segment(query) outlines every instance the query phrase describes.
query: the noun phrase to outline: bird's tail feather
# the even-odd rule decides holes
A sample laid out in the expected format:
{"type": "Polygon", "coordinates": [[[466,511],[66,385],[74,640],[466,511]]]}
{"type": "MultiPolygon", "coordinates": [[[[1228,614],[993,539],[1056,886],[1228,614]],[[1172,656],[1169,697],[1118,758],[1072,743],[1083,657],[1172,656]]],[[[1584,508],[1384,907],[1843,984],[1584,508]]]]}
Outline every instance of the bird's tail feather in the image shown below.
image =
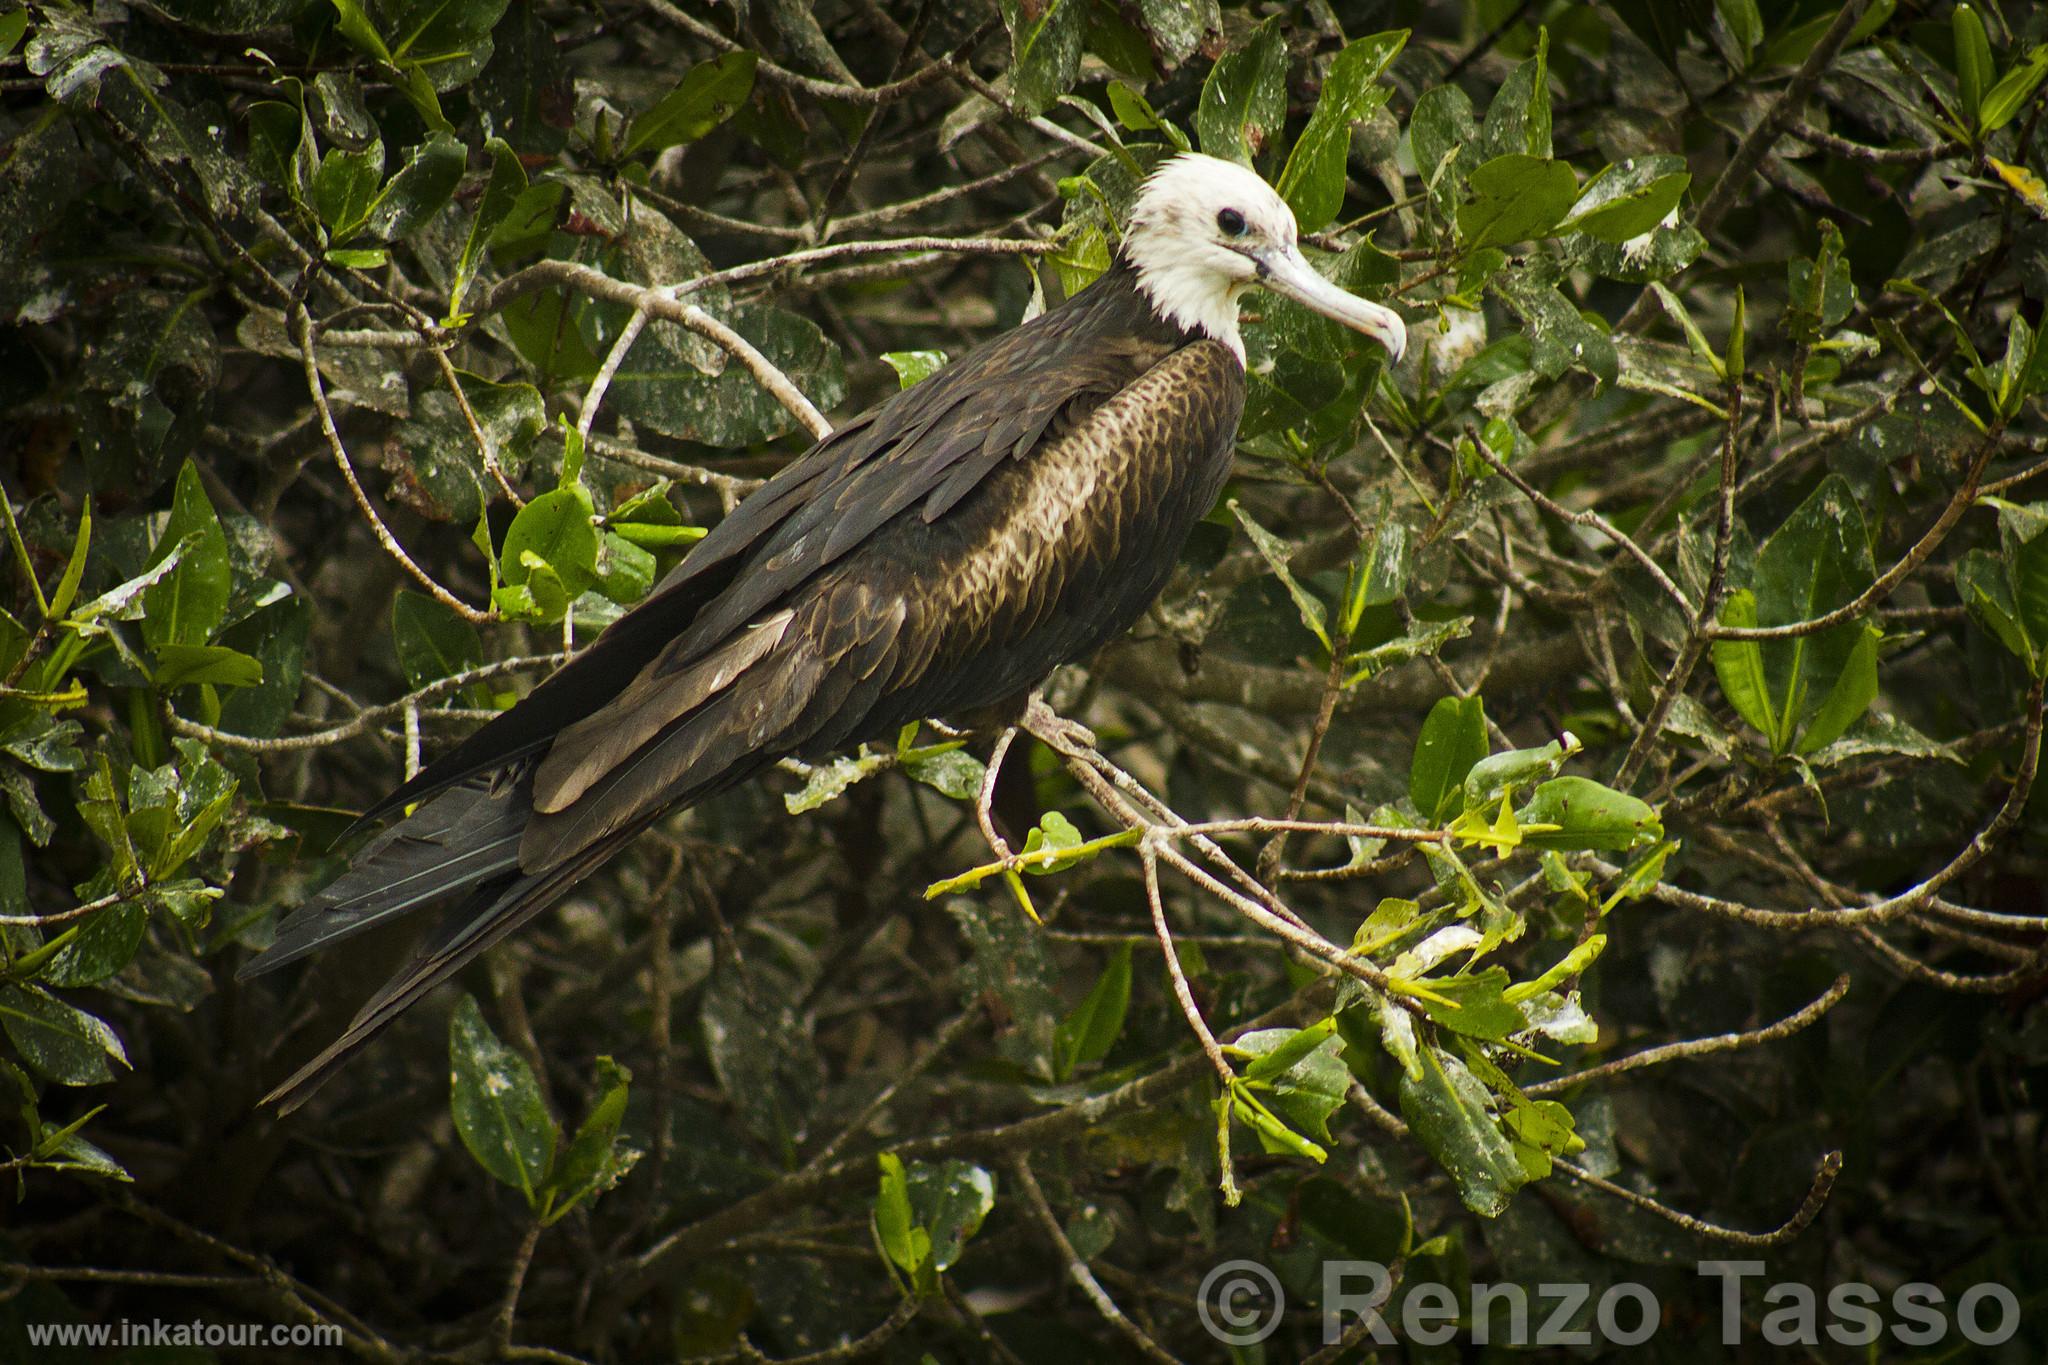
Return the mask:
{"type": "Polygon", "coordinates": [[[443,792],[373,840],[354,857],[348,871],[280,924],[274,944],[240,969],[244,979],[276,969],[324,947],[459,891],[493,881],[516,869],[520,837],[531,817],[531,806],[523,784],[493,785],[477,780],[443,792]]]}
{"type": "Polygon", "coordinates": [[[349,1058],[413,1004],[560,897],[570,886],[614,855],[652,821],[652,816],[583,850],[564,863],[537,874],[510,874],[484,883],[446,911],[440,923],[396,974],[361,1007],[346,1030],[332,1043],[267,1094],[262,1103],[276,1104],[281,1115],[296,1109],[349,1058]]]}

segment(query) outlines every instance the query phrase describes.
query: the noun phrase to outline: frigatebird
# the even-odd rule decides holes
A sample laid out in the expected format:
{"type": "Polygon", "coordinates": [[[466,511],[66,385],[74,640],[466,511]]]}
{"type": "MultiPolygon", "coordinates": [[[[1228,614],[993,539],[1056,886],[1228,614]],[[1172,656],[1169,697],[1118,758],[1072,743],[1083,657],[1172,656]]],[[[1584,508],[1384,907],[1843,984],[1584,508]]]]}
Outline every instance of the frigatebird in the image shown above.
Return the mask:
{"type": "Polygon", "coordinates": [[[1258,284],[1379,341],[1397,359],[1406,341],[1400,316],[1326,282],[1299,252],[1296,221],[1283,199],[1248,168],[1186,153],[1164,162],[1142,185],[1113,265],[1085,290],[843,425],[745,499],[644,599],[528,695],[370,808],[367,823],[419,805],[364,846],[337,880],[280,924],[274,943],[241,973],[263,973],[398,915],[453,900],[409,961],[364,1004],[342,1036],[266,1096],[288,1110],[403,1010],[564,893],[664,814],[700,801],[788,755],[815,760],[927,717],[956,715],[1014,698],[1129,627],[1164,587],[1187,534],[1221,492],[1246,392],[1239,296],[1258,284]]]}

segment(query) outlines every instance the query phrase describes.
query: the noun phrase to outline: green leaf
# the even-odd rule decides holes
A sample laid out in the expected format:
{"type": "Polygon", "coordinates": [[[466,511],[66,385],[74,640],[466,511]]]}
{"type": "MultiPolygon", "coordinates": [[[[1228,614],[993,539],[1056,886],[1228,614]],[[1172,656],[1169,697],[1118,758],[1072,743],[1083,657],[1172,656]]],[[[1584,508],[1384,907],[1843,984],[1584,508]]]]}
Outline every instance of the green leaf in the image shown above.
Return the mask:
{"type": "Polygon", "coordinates": [[[1088,8],[1083,0],[1001,0],[1000,9],[1011,36],[1012,54],[1011,73],[1013,93],[1021,109],[1028,115],[1041,114],[1073,85],[1082,57],[1088,8]]]}
{"type": "Polygon", "coordinates": [[[0,984],[0,1024],[19,1054],[36,1072],[61,1085],[76,1086],[110,1082],[116,1078],[108,1062],[109,1057],[127,1066],[129,1062],[117,1034],[101,1020],[68,1004],[35,985],[0,984]]]}
{"type": "Polygon", "coordinates": [[[315,213],[335,244],[346,242],[360,232],[377,195],[383,176],[385,153],[381,140],[358,152],[330,146],[313,178],[311,200],[315,213]]]}
{"type": "Polygon", "coordinates": [[[1487,1090],[1462,1061],[1433,1045],[1421,1050],[1419,1078],[1403,1073],[1400,1084],[1400,1108],[1414,1135],[1451,1178],[1467,1208],[1485,1217],[1496,1217],[1506,1210],[1511,1195],[1530,1178],[1515,1155],[1512,1144],[1491,1112],[1487,1090]]]}
{"type": "Polygon", "coordinates": [[[941,350],[886,351],[880,358],[896,372],[899,382],[899,390],[909,388],[929,377],[945,366],[948,360],[947,354],[941,350]]]}
{"type": "Polygon", "coordinates": [[[1501,996],[1508,1004],[1519,1004],[1553,989],[1570,977],[1582,973],[1604,951],[1608,935],[1595,933],[1576,945],[1555,964],[1536,978],[1510,986],[1501,996]]]}
{"type": "Polygon", "coordinates": [[[1473,159],[1468,149],[1477,144],[1478,126],[1470,98],[1456,85],[1437,85],[1423,91],[1417,99],[1409,120],[1409,136],[1417,170],[1439,205],[1448,206],[1462,198],[1464,183],[1460,165],[1469,168],[1473,159]]]}
{"type": "Polygon", "coordinates": [[[1275,186],[1295,214],[1299,228],[1305,232],[1319,231],[1338,216],[1345,196],[1345,169],[1353,122],[1368,117],[1385,103],[1392,90],[1376,83],[1406,42],[1408,30],[1394,30],[1351,41],[1332,59],[1310,120],[1292,149],[1275,186]]]}
{"type": "Polygon", "coordinates": [[[978,797],[986,776],[986,767],[978,758],[951,744],[920,750],[911,750],[899,756],[905,775],[955,800],[971,800],[978,797]]]}
{"type": "Polygon", "coordinates": [[[29,16],[25,7],[0,16],[0,58],[9,55],[20,42],[26,31],[29,16]]]}
{"type": "Polygon", "coordinates": [[[500,552],[505,583],[521,585],[530,581],[536,561],[551,569],[571,598],[595,583],[599,538],[589,494],[580,487],[555,489],[534,498],[518,512],[507,531],[500,552]]]}
{"type": "Polygon", "coordinates": [[[96,912],[79,924],[75,935],[51,959],[39,978],[46,987],[69,988],[91,986],[128,967],[141,944],[149,916],[142,905],[135,902],[123,902],[96,912]]]}
{"type": "Polygon", "coordinates": [[[1743,61],[1747,64],[1765,38],[1764,23],[1755,0],[1716,0],[1716,9],[1731,34],[1740,46],[1743,61]]]}
{"type": "MultiPolygon", "coordinates": [[[[1875,566],[1860,507],[1843,477],[1831,473],[1759,549],[1754,585],[1758,623],[1766,626],[1785,625],[1816,618],[1854,599],[1875,580],[1875,566]]],[[[1849,620],[1819,632],[1762,643],[1763,672],[1780,728],[1772,740],[1775,752],[1787,752],[1793,736],[1816,713],[1862,636],[1863,626],[1849,620]]]]}
{"type": "Polygon", "coordinates": [[[1333,1015],[1313,1025],[1283,1035],[1277,1044],[1265,1049],[1262,1043],[1249,1049],[1255,1057],[1241,1074],[1242,1079],[1249,1082],[1269,1080],[1289,1070],[1322,1046],[1337,1031],[1337,1021],[1333,1015]]]}
{"type": "Polygon", "coordinates": [[[1133,946],[1128,942],[1118,945],[1090,993],[1076,1009],[1062,1020],[1055,1034],[1055,1074],[1061,1079],[1071,1075],[1076,1066],[1098,1062],[1108,1053],[1122,1030],[1131,994],[1133,946]]]}
{"type": "Polygon", "coordinates": [[[1610,333],[1583,315],[1555,284],[1545,282],[1541,273],[1526,269],[1504,270],[1493,278],[1491,286],[1525,324],[1531,367],[1542,378],[1555,378],[1574,366],[1592,374],[1605,385],[1612,385],[1619,379],[1619,354],[1610,333]]]}
{"type": "Polygon", "coordinates": [[[901,1159],[886,1151],[877,1157],[880,1174],[872,1215],[877,1240],[888,1261],[916,1284],[920,1275],[929,1272],[932,1250],[929,1232],[916,1224],[911,1205],[907,1175],[901,1159]]]}
{"type": "Polygon", "coordinates": [[[331,0],[337,13],[337,27],[348,40],[363,52],[383,62],[389,63],[392,58],[391,51],[359,0],[331,0]]]}
{"type": "Polygon", "coordinates": [[[759,57],[752,51],[736,51],[695,65],[669,93],[630,122],[623,147],[624,156],[654,155],[669,147],[696,141],[731,117],[751,96],[759,57]]]}
{"type": "Polygon", "coordinates": [[[1493,158],[1513,153],[1524,153],[1533,158],[1546,159],[1552,156],[1552,121],[1547,72],[1548,30],[1539,30],[1536,52],[1516,68],[1502,84],[1489,105],[1480,133],[1481,158],[1493,158]]]}
{"type": "Polygon", "coordinates": [[[856,783],[885,768],[890,760],[890,755],[881,753],[862,753],[842,756],[813,767],[803,788],[784,797],[785,808],[791,814],[801,814],[817,808],[835,799],[856,783]]]}
{"type": "Polygon", "coordinates": [[[1434,999],[1423,996],[1422,1005],[1439,1028],[1496,1044],[1528,1028],[1528,1020],[1523,1011],[1505,997],[1510,982],[1506,968],[1495,966],[1464,975],[1424,980],[1434,999]]]}
{"type": "Polygon", "coordinates": [[[467,319],[461,308],[464,297],[482,266],[485,251],[496,229],[507,220],[520,197],[528,189],[528,178],[516,152],[503,138],[493,137],[486,142],[486,149],[492,161],[491,173],[478,205],[450,286],[448,322],[451,326],[467,319]]]}
{"type": "Polygon", "coordinates": [[[1643,842],[1653,842],[1662,837],[1662,826],[1654,809],[1639,799],[1583,777],[1567,776],[1551,779],[1541,784],[1515,816],[1523,826],[1522,843],[1534,848],[1564,851],[1597,850],[1624,852],[1643,842]],[[1526,828],[1537,825],[1555,825],[1557,829],[1545,831],[1526,828]]]}
{"type": "Polygon", "coordinates": [[[1975,121],[1982,107],[1986,91],[1991,85],[1994,66],[1987,33],[1981,18],[1969,4],[1958,4],[1952,12],[1951,21],[1958,89],[1961,111],[1967,121],[1975,121]]]}
{"type": "Polygon", "coordinates": [[[1656,169],[1683,161],[1674,157],[1647,157],[1607,166],[1587,183],[1558,232],[1581,231],[1607,242],[1620,243],[1650,232],[1678,207],[1691,180],[1690,173],[1682,169],[1656,173],[1656,169]]]}
{"type": "Polygon", "coordinates": [[[931,1269],[942,1273],[958,1262],[967,1241],[978,1231],[995,1204],[995,1181],[988,1170],[966,1161],[950,1159],[941,1163],[912,1162],[907,1175],[907,1189],[913,1218],[928,1237],[931,1269]]]}
{"type": "MultiPolygon", "coordinates": [[[[1305,1030],[1281,1028],[1254,1031],[1240,1037],[1231,1047],[1232,1054],[1249,1054],[1254,1060],[1237,1084],[1241,1097],[1254,1095],[1279,1118],[1295,1133],[1304,1133],[1324,1144],[1331,1141],[1327,1119],[1342,1105],[1352,1077],[1341,1059],[1342,1041],[1337,1035],[1334,1018],[1305,1030]],[[1286,1050],[1281,1062],[1263,1064],[1269,1055],[1286,1050]]],[[[1318,1151],[1302,1149],[1298,1138],[1291,1142],[1243,1114],[1242,1106],[1239,1112],[1261,1132],[1262,1139],[1278,1139],[1278,1145],[1268,1142],[1268,1150],[1293,1151],[1320,1160],[1318,1151]]]]}
{"type": "Polygon", "coordinates": [[[631,1073],[608,1056],[597,1057],[599,1097],[569,1143],[548,1187],[549,1210],[544,1222],[555,1222],[582,1200],[611,1189],[636,1163],[640,1153],[618,1144],[618,1132],[626,1110],[631,1073]]]}
{"type": "Polygon", "coordinates": [[[447,204],[459,184],[466,165],[467,154],[465,146],[447,132],[437,132],[413,149],[406,161],[389,179],[365,213],[364,233],[379,241],[394,242],[406,237],[429,220],[447,204]]]}
{"type": "Polygon", "coordinates": [[[1246,45],[1217,59],[1204,83],[1194,119],[1198,142],[1205,153],[1249,165],[1283,123],[1286,110],[1286,49],[1278,23],[1271,19],[1256,28],[1246,45]]]}
{"type": "Polygon", "coordinates": [[[251,165],[263,180],[284,190],[294,203],[303,205],[309,192],[318,163],[310,125],[299,102],[264,101],[251,105],[248,112],[248,142],[251,165]]]}
{"type": "Polygon", "coordinates": [[[170,517],[147,563],[156,567],[182,546],[182,553],[175,568],[143,592],[143,637],[153,648],[168,644],[205,644],[224,616],[232,582],[226,537],[207,496],[197,466],[188,459],[178,474],[170,517]]]}
{"type": "Polygon", "coordinates": [[[475,625],[438,600],[409,590],[400,590],[393,603],[392,620],[394,646],[409,688],[416,690],[438,680],[481,666],[484,661],[483,643],[475,625]]]}
{"type": "Polygon", "coordinates": [[[1985,135],[1995,132],[2009,124],[2034,96],[2048,77],[2048,45],[2036,45],[2023,60],[2017,63],[1985,94],[1978,117],[1978,130],[1985,135]]]}
{"type": "Polygon", "coordinates": [[[486,1023],[473,996],[463,994],[450,1020],[451,1109],[458,1133],[476,1161],[494,1178],[521,1191],[530,1208],[540,1209],[540,1193],[555,1159],[556,1131],[526,1058],[502,1044],[486,1023]]]}
{"type": "MultiPolygon", "coordinates": [[[[1078,830],[1063,813],[1053,810],[1042,815],[1039,824],[1029,832],[1022,854],[1036,854],[1047,849],[1062,854],[1081,849],[1085,842],[1078,830]]],[[[1084,858],[1077,856],[1055,856],[1044,861],[1033,863],[1024,870],[1030,875],[1049,875],[1067,870],[1084,858]]]]}
{"type": "Polygon", "coordinates": [[[219,645],[198,645],[166,643],[156,649],[157,665],[152,679],[158,688],[166,691],[180,686],[196,684],[239,687],[260,686],[264,680],[263,667],[258,659],[235,649],[219,645]]]}
{"type": "Polygon", "coordinates": [[[1877,648],[1883,633],[1877,626],[1866,623],[1830,687],[1825,699],[1800,736],[1796,750],[1801,755],[1810,754],[1838,739],[1866,713],[1876,698],[1878,690],[1877,648]]]}
{"type": "Polygon", "coordinates": [[[1408,795],[1427,824],[1441,824],[1463,810],[1463,783],[1474,766],[1486,756],[1489,745],[1482,699],[1476,695],[1464,698],[1446,697],[1439,700],[1425,718],[1412,759],[1408,795]]]}
{"type": "Polygon", "coordinates": [[[50,619],[61,619],[68,612],[80,586],[88,559],[93,523],[91,499],[89,495],[84,501],[79,525],[67,565],[48,602],[48,615],[50,619]]]}
{"type": "Polygon", "coordinates": [[[1568,164],[1522,153],[1513,153],[1495,158],[1473,169],[1467,181],[1474,198],[1458,207],[1457,220],[1460,238],[1466,248],[1512,244],[1550,235],[1572,207],[1578,192],[1576,179],[1568,164]]]}
{"type": "Polygon", "coordinates": [[[1996,506],[2000,520],[2000,554],[2004,561],[2014,616],[2036,648],[2048,640],[2048,502],[2022,506],[1989,497],[1983,501],[1996,506]]]}
{"type": "Polygon", "coordinates": [[[1542,746],[1506,751],[1481,758],[1470,769],[1463,780],[1463,809],[1477,810],[1489,807],[1513,789],[1524,787],[1555,775],[1568,753],[1564,743],[1552,741],[1542,746]]]}
{"type": "MultiPolygon", "coordinates": [[[[1712,660],[1721,689],[1742,719],[1765,736],[1775,749],[1779,743],[1780,728],[1764,673],[1762,645],[1759,641],[1719,638],[1711,643],[1712,660]]],[[[1755,628],[1757,621],[1755,595],[1746,588],[1732,593],[1722,607],[1718,623],[1737,628],[1755,628]]]]}
{"type": "Polygon", "coordinates": [[[1226,504],[1251,539],[1258,553],[1289,593],[1304,625],[1322,644],[1326,652],[1333,649],[1332,641],[1327,629],[1325,608],[1322,602],[1296,580],[1287,564],[1293,550],[1288,545],[1246,513],[1234,498],[1226,504]]]}

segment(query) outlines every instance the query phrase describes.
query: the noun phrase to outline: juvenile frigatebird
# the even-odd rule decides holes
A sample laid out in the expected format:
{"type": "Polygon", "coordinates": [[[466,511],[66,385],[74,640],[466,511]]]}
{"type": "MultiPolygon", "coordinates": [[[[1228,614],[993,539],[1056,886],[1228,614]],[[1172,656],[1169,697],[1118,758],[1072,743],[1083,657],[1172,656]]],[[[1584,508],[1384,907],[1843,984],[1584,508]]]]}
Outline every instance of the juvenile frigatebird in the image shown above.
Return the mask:
{"type": "Polygon", "coordinates": [[[1015,697],[1129,627],[1164,587],[1186,535],[1221,492],[1246,392],[1238,298],[1259,284],[1379,341],[1397,359],[1406,341],[1400,316],[1331,285],[1302,256],[1288,205],[1249,169],[1189,153],[1166,161],[1144,182],[1113,265],[1087,289],[838,428],[743,501],[649,595],[531,693],[376,804],[365,822],[419,806],[363,847],[342,877],[280,924],[275,943],[242,972],[266,972],[397,915],[455,898],[413,957],[361,1009],[343,1035],[267,1096],[288,1109],[404,1009],[552,902],[664,814],[699,801],[790,755],[819,758],[929,716],[955,715],[1015,697]]]}

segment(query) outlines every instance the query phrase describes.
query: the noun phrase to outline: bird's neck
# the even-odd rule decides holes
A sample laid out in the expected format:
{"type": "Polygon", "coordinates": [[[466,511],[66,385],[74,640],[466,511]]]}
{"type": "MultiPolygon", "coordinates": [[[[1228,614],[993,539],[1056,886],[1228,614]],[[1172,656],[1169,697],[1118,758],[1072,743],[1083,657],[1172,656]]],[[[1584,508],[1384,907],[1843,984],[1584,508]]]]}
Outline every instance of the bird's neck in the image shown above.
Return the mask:
{"type": "Polygon", "coordinates": [[[1246,356],[1238,325],[1238,300],[1248,285],[1223,279],[1212,269],[1200,268],[1165,240],[1144,234],[1131,234],[1124,242],[1120,251],[1134,272],[1136,289],[1158,318],[1182,330],[1211,338],[1227,346],[1243,365],[1246,356]]]}

